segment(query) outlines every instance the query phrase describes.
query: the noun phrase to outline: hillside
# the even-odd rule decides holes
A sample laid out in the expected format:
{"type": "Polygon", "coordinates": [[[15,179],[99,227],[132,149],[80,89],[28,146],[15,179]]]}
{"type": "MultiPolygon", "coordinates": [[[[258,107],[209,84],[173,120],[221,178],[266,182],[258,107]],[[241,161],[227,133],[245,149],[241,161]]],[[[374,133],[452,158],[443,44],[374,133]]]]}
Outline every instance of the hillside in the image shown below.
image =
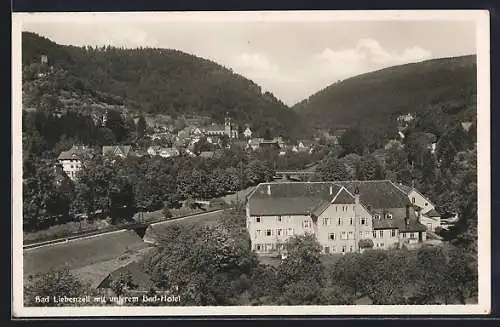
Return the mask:
{"type": "MultiPolygon", "coordinates": [[[[23,54],[23,72],[24,80],[33,81],[33,72],[41,70],[41,56],[46,55],[48,59],[47,67],[53,66],[55,71],[60,73],[57,85],[51,88],[59,97],[59,90],[80,94],[72,98],[78,98],[83,94],[92,94],[93,98],[105,98],[107,102],[118,105],[125,105],[128,109],[157,114],[165,114],[175,116],[182,114],[207,115],[218,121],[222,121],[227,111],[240,126],[248,124],[259,134],[264,134],[268,129],[271,133],[287,136],[288,132],[295,130],[297,118],[294,112],[270,93],[262,93],[261,88],[251,81],[214,62],[175,50],[149,48],[127,49],[108,47],[101,48],[65,46],[57,44],[48,39],[25,31],[22,36],[23,54]]],[[[30,101],[24,105],[38,105],[40,95],[26,94],[30,101]]],[[[55,73],[50,72],[49,77],[55,73]]]]}
{"type": "Polygon", "coordinates": [[[388,118],[392,118],[396,115],[409,112],[416,113],[421,112],[432,106],[439,106],[449,113],[454,114],[468,107],[475,107],[476,81],[476,56],[464,56],[462,57],[438,59],[392,67],[373,72],[360,75],[333,84],[295,105],[293,109],[302,116],[309,126],[328,128],[345,125],[351,125],[364,121],[377,121],[388,118]]]}

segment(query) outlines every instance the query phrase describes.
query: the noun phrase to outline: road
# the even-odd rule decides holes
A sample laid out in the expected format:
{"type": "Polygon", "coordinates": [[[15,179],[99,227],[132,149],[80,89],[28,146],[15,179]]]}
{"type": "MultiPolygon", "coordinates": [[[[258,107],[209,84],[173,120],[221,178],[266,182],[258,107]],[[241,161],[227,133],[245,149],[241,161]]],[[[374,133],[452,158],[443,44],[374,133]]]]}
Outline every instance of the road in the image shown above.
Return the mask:
{"type": "MultiPolygon", "coordinates": [[[[81,241],[82,240],[105,236],[123,232],[129,229],[125,228],[123,229],[95,234],[91,235],[85,235],[73,237],[62,238],[50,241],[46,241],[34,244],[23,246],[24,253],[33,250],[45,247],[52,247],[60,245],[65,244],[81,241]]],[[[179,221],[187,220],[195,218],[201,218],[205,216],[212,216],[220,213],[225,210],[223,209],[219,210],[205,213],[200,213],[179,218],[175,218],[173,219],[150,224],[150,226],[164,225],[179,221]]]]}

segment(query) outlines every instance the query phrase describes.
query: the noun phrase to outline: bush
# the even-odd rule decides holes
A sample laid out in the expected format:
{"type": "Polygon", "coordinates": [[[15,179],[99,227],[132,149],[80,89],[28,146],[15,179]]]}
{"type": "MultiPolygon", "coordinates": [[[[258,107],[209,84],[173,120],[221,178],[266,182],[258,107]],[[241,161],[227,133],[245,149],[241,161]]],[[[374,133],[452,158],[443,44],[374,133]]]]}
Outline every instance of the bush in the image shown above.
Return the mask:
{"type": "Polygon", "coordinates": [[[361,239],[359,242],[359,247],[363,249],[373,248],[374,244],[372,240],[370,239],[361,239]]]}
{"type": "Polygon", "coordinates": [[[173,216],[172,212],[171,211],[168,207],[165,207],[162,211],[163,216],[167,219],[171,219],[173,216]]]}

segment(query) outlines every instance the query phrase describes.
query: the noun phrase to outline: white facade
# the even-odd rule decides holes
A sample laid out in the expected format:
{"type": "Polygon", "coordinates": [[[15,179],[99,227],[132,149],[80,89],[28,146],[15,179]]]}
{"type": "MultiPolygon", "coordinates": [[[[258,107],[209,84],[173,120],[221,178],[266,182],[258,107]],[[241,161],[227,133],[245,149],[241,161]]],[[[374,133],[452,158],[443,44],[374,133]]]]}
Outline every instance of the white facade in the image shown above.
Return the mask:
{"type": "Polygon", "coordinates": [[[76,180],[76,176],[77,172],[81,170],[81,160],[75,155],[73,159],[71,159],[59,160],[59,161],[62,166],[63,171],[67,174],[70,179],[75,180],[76,180]]]}

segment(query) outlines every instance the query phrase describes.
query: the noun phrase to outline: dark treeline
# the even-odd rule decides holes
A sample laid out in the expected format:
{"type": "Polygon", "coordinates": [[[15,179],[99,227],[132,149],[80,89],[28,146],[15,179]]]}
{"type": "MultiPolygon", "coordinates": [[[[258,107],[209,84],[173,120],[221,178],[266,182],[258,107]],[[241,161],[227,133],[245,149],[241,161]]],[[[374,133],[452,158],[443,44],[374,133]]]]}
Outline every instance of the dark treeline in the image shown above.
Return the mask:
{"type": "MultiPolygon", "coordinates": [[[[95,97],[102,97],[103,93],[108,95],[105,100],[109,103],[125,103],[134,109],[154,114],[167,114],[174,117],[186,114],[207,114],[216,120],[222,122],[227,112],[242,127],[248,123],[257,135],[264,135],[268,132],[285,137],[297,136],[301,129],[295,113],[269,92],[262,92],[261,88],[251,81],[213,62],[175,50],[147,48],[127,49],[112,47],[78,47],[57,45],[49,40],[32,33],[24,32],[23,37],[23,53],[24,81],[32,81],[40,69],[40,55],[48,55],[48,65],[53,65],[60,76],[58,78],[60,87],[52,95],[57,96],[60,89],[89,93],[95,97]]],[[[36,105],[36,99],[25,105],[36,105]]]]}

